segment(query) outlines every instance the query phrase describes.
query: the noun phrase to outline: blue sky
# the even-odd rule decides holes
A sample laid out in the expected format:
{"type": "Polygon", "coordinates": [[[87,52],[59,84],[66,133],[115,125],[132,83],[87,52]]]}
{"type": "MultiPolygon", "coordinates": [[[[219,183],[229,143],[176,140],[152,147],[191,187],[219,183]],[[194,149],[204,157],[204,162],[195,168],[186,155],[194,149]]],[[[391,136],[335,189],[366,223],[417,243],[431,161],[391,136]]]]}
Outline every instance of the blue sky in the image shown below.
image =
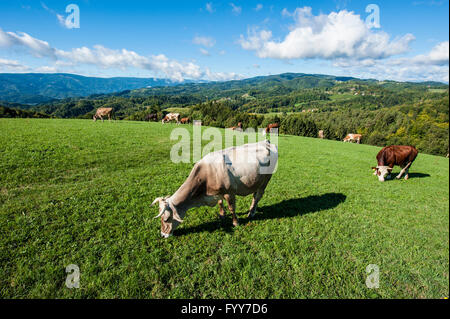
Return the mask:
{"type": "Polygon", "coordinates": [[[192,79],[225,80],[288,72],[317,73],[371,78],[416,81],[431,80],[448,82],[449,0],[369,1],[332,0],[328,1],[169,1],[37,0],[1,0],[0,5],[0,72],[64,72],[103,77],[118,76],[161,77],[177,80],[192,79]],[[72,28],[67,22],[66,6],[75,3],[80,11],[80,28],[72,28]],[[379,9],[379,27],[370,26],[366,20],[373,12],[365,12],[368,4],[376,4],[379,9]]]}

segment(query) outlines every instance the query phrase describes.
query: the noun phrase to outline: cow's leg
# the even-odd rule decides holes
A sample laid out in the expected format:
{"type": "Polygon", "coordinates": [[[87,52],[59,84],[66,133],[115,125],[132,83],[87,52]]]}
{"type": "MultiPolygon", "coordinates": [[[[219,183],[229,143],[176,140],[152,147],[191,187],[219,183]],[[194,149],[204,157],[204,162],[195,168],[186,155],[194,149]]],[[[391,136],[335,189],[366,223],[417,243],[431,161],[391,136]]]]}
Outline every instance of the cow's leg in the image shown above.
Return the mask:
{"type": "Polygon", "coordinates": [[[218,202],[219,206],[219,217],[222,221],[225,217],[225,210],[223,205],[223,201],[221,198],[218,202]]]}
{"type": "Polygon", "coordinates": [[[398,175],[395,177],[398,179],[400,179],[403,174],[407,171],[408,171],[409,168],[411,164],[411,162],[409,162],[406,166],[402,166],[401,165],[402,169],[398,175]]]}
{"type": "Polygon", "coordinates": [[[404,179],[407,180],[409,179],[409,168],[407,168],[405,172],[405,176],[404,179]]]}
{"type": "Polygon", "coordinates": [[[404,166],[401,166],[402,170],[400,172],[396,177],[396,179],[400,179],[403,174],[405,170],[404,171],[404,166]]]}
{"type": "Polygon", "coordinates": [[[252,203],[250,207],[249,212],[247,217],[250,218],[251,218],[255,215],[258,203],[262,197],[264,193],[264,190],[258,190],[257,192],[253,194],[253,198],[252,203]]]}
{"type": "Polygon", "coordinates": [[[238,226],[239,224],[237,217],[235,213],[235,195],[228,195],[228,194],[224,196],[225,200],[227,201],[228,207],[232,215],[233,223],[234,226],[238,226]]]}
{"type": "Polygon", "coordinates": [[[100,114],[100,118],[103,123],[104,119],[103,118],[100,114]]]}

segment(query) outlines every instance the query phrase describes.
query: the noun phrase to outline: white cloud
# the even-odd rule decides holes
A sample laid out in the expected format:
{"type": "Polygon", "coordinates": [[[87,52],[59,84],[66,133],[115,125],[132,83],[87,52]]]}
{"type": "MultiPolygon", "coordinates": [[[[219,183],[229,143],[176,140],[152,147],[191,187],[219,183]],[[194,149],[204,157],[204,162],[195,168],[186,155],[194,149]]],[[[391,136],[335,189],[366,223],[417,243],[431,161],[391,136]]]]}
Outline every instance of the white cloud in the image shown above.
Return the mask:
{"type": "Polygon", "coordinates": [[[201,54],[205,56],[210,56],[210,55],[209,51],[206,50],[202,48],[199,49],[201,54]]]}
{"type": "Polygon", "coordinates": [[[281,12],[284,16],[293,16],[295,23],[282,41],[273,40],[271,30],[250,30],[246,38],[242,34],[239,41],[243,49],[255,51],[258,57],[264,58],[287,59],[301,59],[316,58],[327,59],[346,58],[365,59],[369,58],[380,59],[403,53],[409,49],[409,44],[415,37],[411,34],[407,34],[402,37],[391,40],[389,35],[382,31],[375,31],[367,27],[359,15],[345,10],[314,16],[310,7],[296,8],[292,14],[285,9],[281,12]]]}
{"type": "Polygon", "coordinates": [[[240,15],[242,11],[242,7],[238,6],[237,7],[234,3],[230,3],[230,4],[232,8],[232,13],[236,15],[240,15]]]}
{"type": "Polygon", "coordinates": [[[41,66],[43,67],[38,67],[33,70],[33,72],[42,73],[54,73],[58,71],[58,69],[54,66],[41,66]]]}
{"type": "MultiPolygon", "coordinates": [[[[5,32],[0,29],[0,47],[7,48],[20,48],[24,49],[32,55],[39,58],[50,58],[53,62],[55,66],[45,66],[41,67],[42,71],[50,72],[58,67],[76,67],[82,65],[92,65],[99,68],[108,69],[117,69],[126,70],[133,68],[149,71],[176,81],[182,81],[185,79],[209,79],[213,80],[226,79],[234,79],[237,75],[233,73],[213,73],[208,69],[204,70],[199,66],[192,62],[180,62],[173,59],[170,59],[163,54],[147,56],[143,56],[133,51],[125,49],[120,50],[107,48],[101,45],[96,45],[91,48],[86,47],[74,48],[68,51],[51,47],[47,42],[35,38],[23,32],[5,32]]],[[[2,65],[11,69],[19,69],[20,65],[18,61],[2,60],[2,65]]],[[[204,42],[209,45],[212,42],[204,42]]]]}
{"type": "Polygon", "coordinates": [[[416,63],[420,63],[436,65],[444,65],[449,64],[449,41],[445,41],[440,43],[433,48],[428,54],[424,55],[419,55],[414,58],[414,62],[416,63]]]}
{"type": "Polygon", "coordinates": [[[209,37],[195,36],[192,42],[195,44],[199,45],[203,45],[205,47],[212,47],[215,45],[215,41],[213,38],[209,37]]]}
{"type": "Polygon", "coordinates": [[[257,4],[255,8],[255,11],[259,11],[263,9],[263,5],[261,4],[257,4]]]}
{"type": "Polygon", "coordinates": [[[206,3],[206,10],[211,13],[212,13],[216,10],[213,9],[212,3],[206,3]]]}
{"type": "Polygon", "coordinates": [[[15,60],[11,60],[5,59],[0,58],[0,70],[4,72],[24,72],[29,70],[29,67],[21,64],[21,63],[15,60]]]}
{"type": "Polygon", "coordinates": [[[235,80],[242,79],[243,77],[233,72],[230,73],[226,72],[212,72],[208,69],[210,68],[206,68],[206,76],[209,80],[214,81],[220,81],[235,80]]]}
{"type": "Polygon", "coordinates": [[[59,14],[53,10],[48,7],[47,6],[44,2],[41,2],[41,5],[45,10],[53,15],[55,15],[57,19],[61,26],[65,27],[66,28],[71,29],[72,27],[71,25],[67,24],[67,22],[64,16],[60,14],[59,14]]]}
{"type": "Polygon", "coordinates": [[[292,14],[285,8],[283,8],[282,13],[281,11],[282,16],[289,17],[287,16],[292,16],[292,14]]]}
{"type": "Polygon", "coordinates": [[[378,60],[368,59],[360,60],[342,59],[334,61],[333,66],[343,68],[346,75],[350,75],[367,78],[385,79],[401,81],[432,81],[449,82],[449,42],[445,41],[438,44],[431,49],[429,53],[410,57],[392,58],[384,60],[378,60]]]}
{"type": "Polygon", "coordinates": [[[37,57],[48,57],[55,58],[55,51],[47,42],[37,39],[36,39],[25,33],[21,32],[13,33],[15,32],[5,32],[0,28],[0,47],[21,47],[26,49],[33,55],[37,57]]]}

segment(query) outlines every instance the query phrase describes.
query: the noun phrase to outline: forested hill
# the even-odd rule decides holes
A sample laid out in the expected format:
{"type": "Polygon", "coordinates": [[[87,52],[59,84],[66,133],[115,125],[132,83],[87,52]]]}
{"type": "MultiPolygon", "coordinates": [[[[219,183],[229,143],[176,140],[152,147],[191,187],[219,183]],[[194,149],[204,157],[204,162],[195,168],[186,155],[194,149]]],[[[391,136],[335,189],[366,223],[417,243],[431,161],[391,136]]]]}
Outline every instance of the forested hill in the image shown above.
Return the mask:
{"type": "Polygon", "coordinates": [[[0,101],[21,103],[26,104],[34,104],[51,101],[55,99],[61,99],[71,97],[77,97],[88,96],[92,94],[108,93],[134,89],[158,86],[167,86],[179,84],[166,79],[120,77],[110,78],[87,77],[71,74],[8,74],[4,73],[0,75],[0,101]]]}

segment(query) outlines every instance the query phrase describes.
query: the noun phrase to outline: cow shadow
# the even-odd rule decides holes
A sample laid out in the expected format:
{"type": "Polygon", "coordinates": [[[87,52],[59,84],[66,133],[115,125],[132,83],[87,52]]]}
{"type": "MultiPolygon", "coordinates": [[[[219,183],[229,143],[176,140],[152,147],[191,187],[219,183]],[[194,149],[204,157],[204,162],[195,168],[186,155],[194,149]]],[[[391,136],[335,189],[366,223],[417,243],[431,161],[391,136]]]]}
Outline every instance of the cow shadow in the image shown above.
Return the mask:
{"type": "Polygon", "coordinates": [[[429,177],[432,175],[425,173],[409,173],[409,179],[414,178],[424,178],[429,177]]]}
{"type": "MultiPolygon", "coordinates": [[[[409,173],[409,179],[420,178],[426,178],[431,176],[430,174],[424,173],[409,173]]],[[[387,181],[397,181],[397,180],[396,176],[401,172],[394,172],[391,174],[391,178],[384,180],[387,181]]],[[[399,180],[403,180],[405,175],[402,175],[401,179],[399,180]]]]}
{"type": "MultiPolygon", "coordinates": [[[[334,208],[346,200],[346,195],[339,193],[327,193],[320,195],[314,195],[302,198],[296,198],[285,200],[273,205],[259,207],[254,217],[250,218],[246,217],[247,213],[237,213],[239,220],[240,226],[247,224],[252,221],[274,219],[289,218],[317,212],[334,208]]],[[[193,233],[208,231],[208,232],[223,231],[231,234],[235,228],[232,224],[231,216],[227,211],[227,216],[223,221],[218,219],[205,223],[196,226],[176,229],[173,234],[176,236],[181,236],[193,233]]]]}

